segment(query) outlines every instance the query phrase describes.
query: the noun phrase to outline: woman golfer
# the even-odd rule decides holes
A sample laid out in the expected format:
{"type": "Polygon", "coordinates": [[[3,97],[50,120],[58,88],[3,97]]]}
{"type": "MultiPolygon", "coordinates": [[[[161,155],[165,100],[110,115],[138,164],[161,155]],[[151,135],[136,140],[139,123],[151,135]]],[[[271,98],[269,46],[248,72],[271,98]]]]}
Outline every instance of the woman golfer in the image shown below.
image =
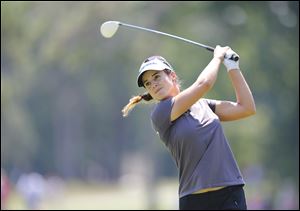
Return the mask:
{"type": "Polygon", "coordinates": [[[224,47],[216,46],[213,58],[191,86],[181,92],[177,76],[172,67],[165,59],[159,56],[154,56],[147,59],[143,62],[140,68],[137,80],[138,86],[146,89],[147,93],[131,98],[129,104],[124,107],[123,111],[123,116],[127,116],[129,111],[138,103],[142,100],[148,101],[152,99],[158,101],[151,115],[152,125],[160,138],[171,153],[175,161],[179,171],[179,207],[181,210],[204,209],[239,209],[243,210],[247,209],[246,201],[243,188],[245,183],[234,156],[223,131],[220,121],[228,121],[240,119],[255,114],[256,110],[254,100],[250,90],[239,68],[239,61],[234,61],[226,58],[232,54],[236,54],[228,47],[224,47]],[[236,97],[236,102],[215,100],[207,99],[202,97],[214,86],[221,63],[223,63],[226,67],[234,89],[236,97]]]}

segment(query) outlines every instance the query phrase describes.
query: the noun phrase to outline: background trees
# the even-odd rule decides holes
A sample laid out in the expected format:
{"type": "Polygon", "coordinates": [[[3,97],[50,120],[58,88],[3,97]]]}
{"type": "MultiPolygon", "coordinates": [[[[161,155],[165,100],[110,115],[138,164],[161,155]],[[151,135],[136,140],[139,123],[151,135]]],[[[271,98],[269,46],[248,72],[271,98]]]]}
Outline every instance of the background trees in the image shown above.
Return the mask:
{"type": "MultiPolygon", "coordinates": [[[[99,32],[100,25],[107,20],[118,20],[174,34],[209,45],[229,45],[241,55],[240,66],[253,92],[257,108],[257,114],[250,118],[236,122],[224,123],[224,128],[237,159],[249,181],[260,171],[261,181],[271,181],[277,184],[286,179],[299,188],[299,6],[299,2],[89,2],[11,2],[1,1],[1,167],[5,168],[13,180],[17,179],[22,172],[37,171],[44,175],[55,174],[67,179],[72,178],[102,181],[117,181],[135,160],[145,161],[134,164],[149,173],[152,168],[155,177],[170,176],[177,176],[175,166],[168,153],[152,129],[148,115],[153,105],[139,106],[125,120],[121,115],[121,110],[131,96],[144,91],[136,86],[136,76],[139,65],[148,55],[161,54],[172,64],[183,83],[183,88],[192,83],[211,58],[211,53],[191,45],[158,35],[123,29],[110,39],[103,38],[99,32]]],[[[215,86],[206,97],[220,99],[234,99],[234,93],[223,66],[215,86]]]]}

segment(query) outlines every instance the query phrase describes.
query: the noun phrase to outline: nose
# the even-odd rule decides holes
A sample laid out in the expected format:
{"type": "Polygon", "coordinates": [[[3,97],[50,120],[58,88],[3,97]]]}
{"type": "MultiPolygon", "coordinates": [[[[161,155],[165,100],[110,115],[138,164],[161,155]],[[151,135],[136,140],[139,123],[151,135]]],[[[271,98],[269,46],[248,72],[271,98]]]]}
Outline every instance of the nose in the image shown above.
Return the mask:
{"type": "Polygon", "coordinates": [[[151,89],[154,90],[155,90],[155,89],[158,85],[158,83],[153,81],[152,84],[151,89]]]}

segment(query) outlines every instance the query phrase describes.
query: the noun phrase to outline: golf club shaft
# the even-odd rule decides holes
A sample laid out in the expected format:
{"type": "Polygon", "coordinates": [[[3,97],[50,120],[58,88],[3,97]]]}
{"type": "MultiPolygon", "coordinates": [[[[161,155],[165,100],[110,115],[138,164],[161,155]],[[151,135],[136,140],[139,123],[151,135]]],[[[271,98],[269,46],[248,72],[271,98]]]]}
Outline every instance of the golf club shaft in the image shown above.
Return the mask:
{"type": "Polygon", "coordinates": [[[162,32],[154,30],[141,27],[133,25],[120,22],[119,21],[119,25],[124,26],[125,26],[129,27],[143,30],[159,34],[171,37],[177,39],[193,44],[197,45],[206,49],[213,52],[214,50],[215,49],[209,46],[198,43],[194,41],[190,40],[177,36],[162,32]]]}
{"type": "MultiPolygon", "coordinates": [[[[214,48],[200,43],[198,43],[194,41],[177,36],[162,32],[155,30],[150,29],[142,27],[129,24],[120,22],[117,23],[120,24],[118,25],[125,26],[138,29],[155,33],[167,36],[184,41],[189,43],[192,44],[199,46],[208,50],[212,52],[214,52],[214,48]]],[[[240,60],[238,59],[240,58],[236,55],[231,55],[231,57],[229,59],[236,61],[240,60]]]]}

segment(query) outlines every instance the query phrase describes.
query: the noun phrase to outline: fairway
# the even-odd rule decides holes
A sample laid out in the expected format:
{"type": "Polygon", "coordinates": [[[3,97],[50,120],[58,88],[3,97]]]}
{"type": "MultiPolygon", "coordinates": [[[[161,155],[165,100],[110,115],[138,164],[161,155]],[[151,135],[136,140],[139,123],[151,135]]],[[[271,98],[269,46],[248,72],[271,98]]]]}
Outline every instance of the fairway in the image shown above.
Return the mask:
{"type": "MultiPolygon", "coordinates": [[[[105,210],[120,209],[132,210],[143,209],[178,209],[177,188],[177,180],[166,180],[158,183],[156,187],[156,190],[146,190],[145,186],[139,185],[122,186],[117,184],[111,185],[90,184],[81,182],[71,182],[64,184],[64,187],[61,192],[55,193],[46,193],[39,205],[38,209],[73,209],[77,210],[82,209],[88,210],[99,209],[105,210]],[[152,191],[153,195],[150,195],[152,191]],[[149,202],[153,200],[153,203],[149,202]]],[[[12,190],[11,196],[8,202],[7,209],[29,209],[21,195],[14,190],[12,190]]]]}

